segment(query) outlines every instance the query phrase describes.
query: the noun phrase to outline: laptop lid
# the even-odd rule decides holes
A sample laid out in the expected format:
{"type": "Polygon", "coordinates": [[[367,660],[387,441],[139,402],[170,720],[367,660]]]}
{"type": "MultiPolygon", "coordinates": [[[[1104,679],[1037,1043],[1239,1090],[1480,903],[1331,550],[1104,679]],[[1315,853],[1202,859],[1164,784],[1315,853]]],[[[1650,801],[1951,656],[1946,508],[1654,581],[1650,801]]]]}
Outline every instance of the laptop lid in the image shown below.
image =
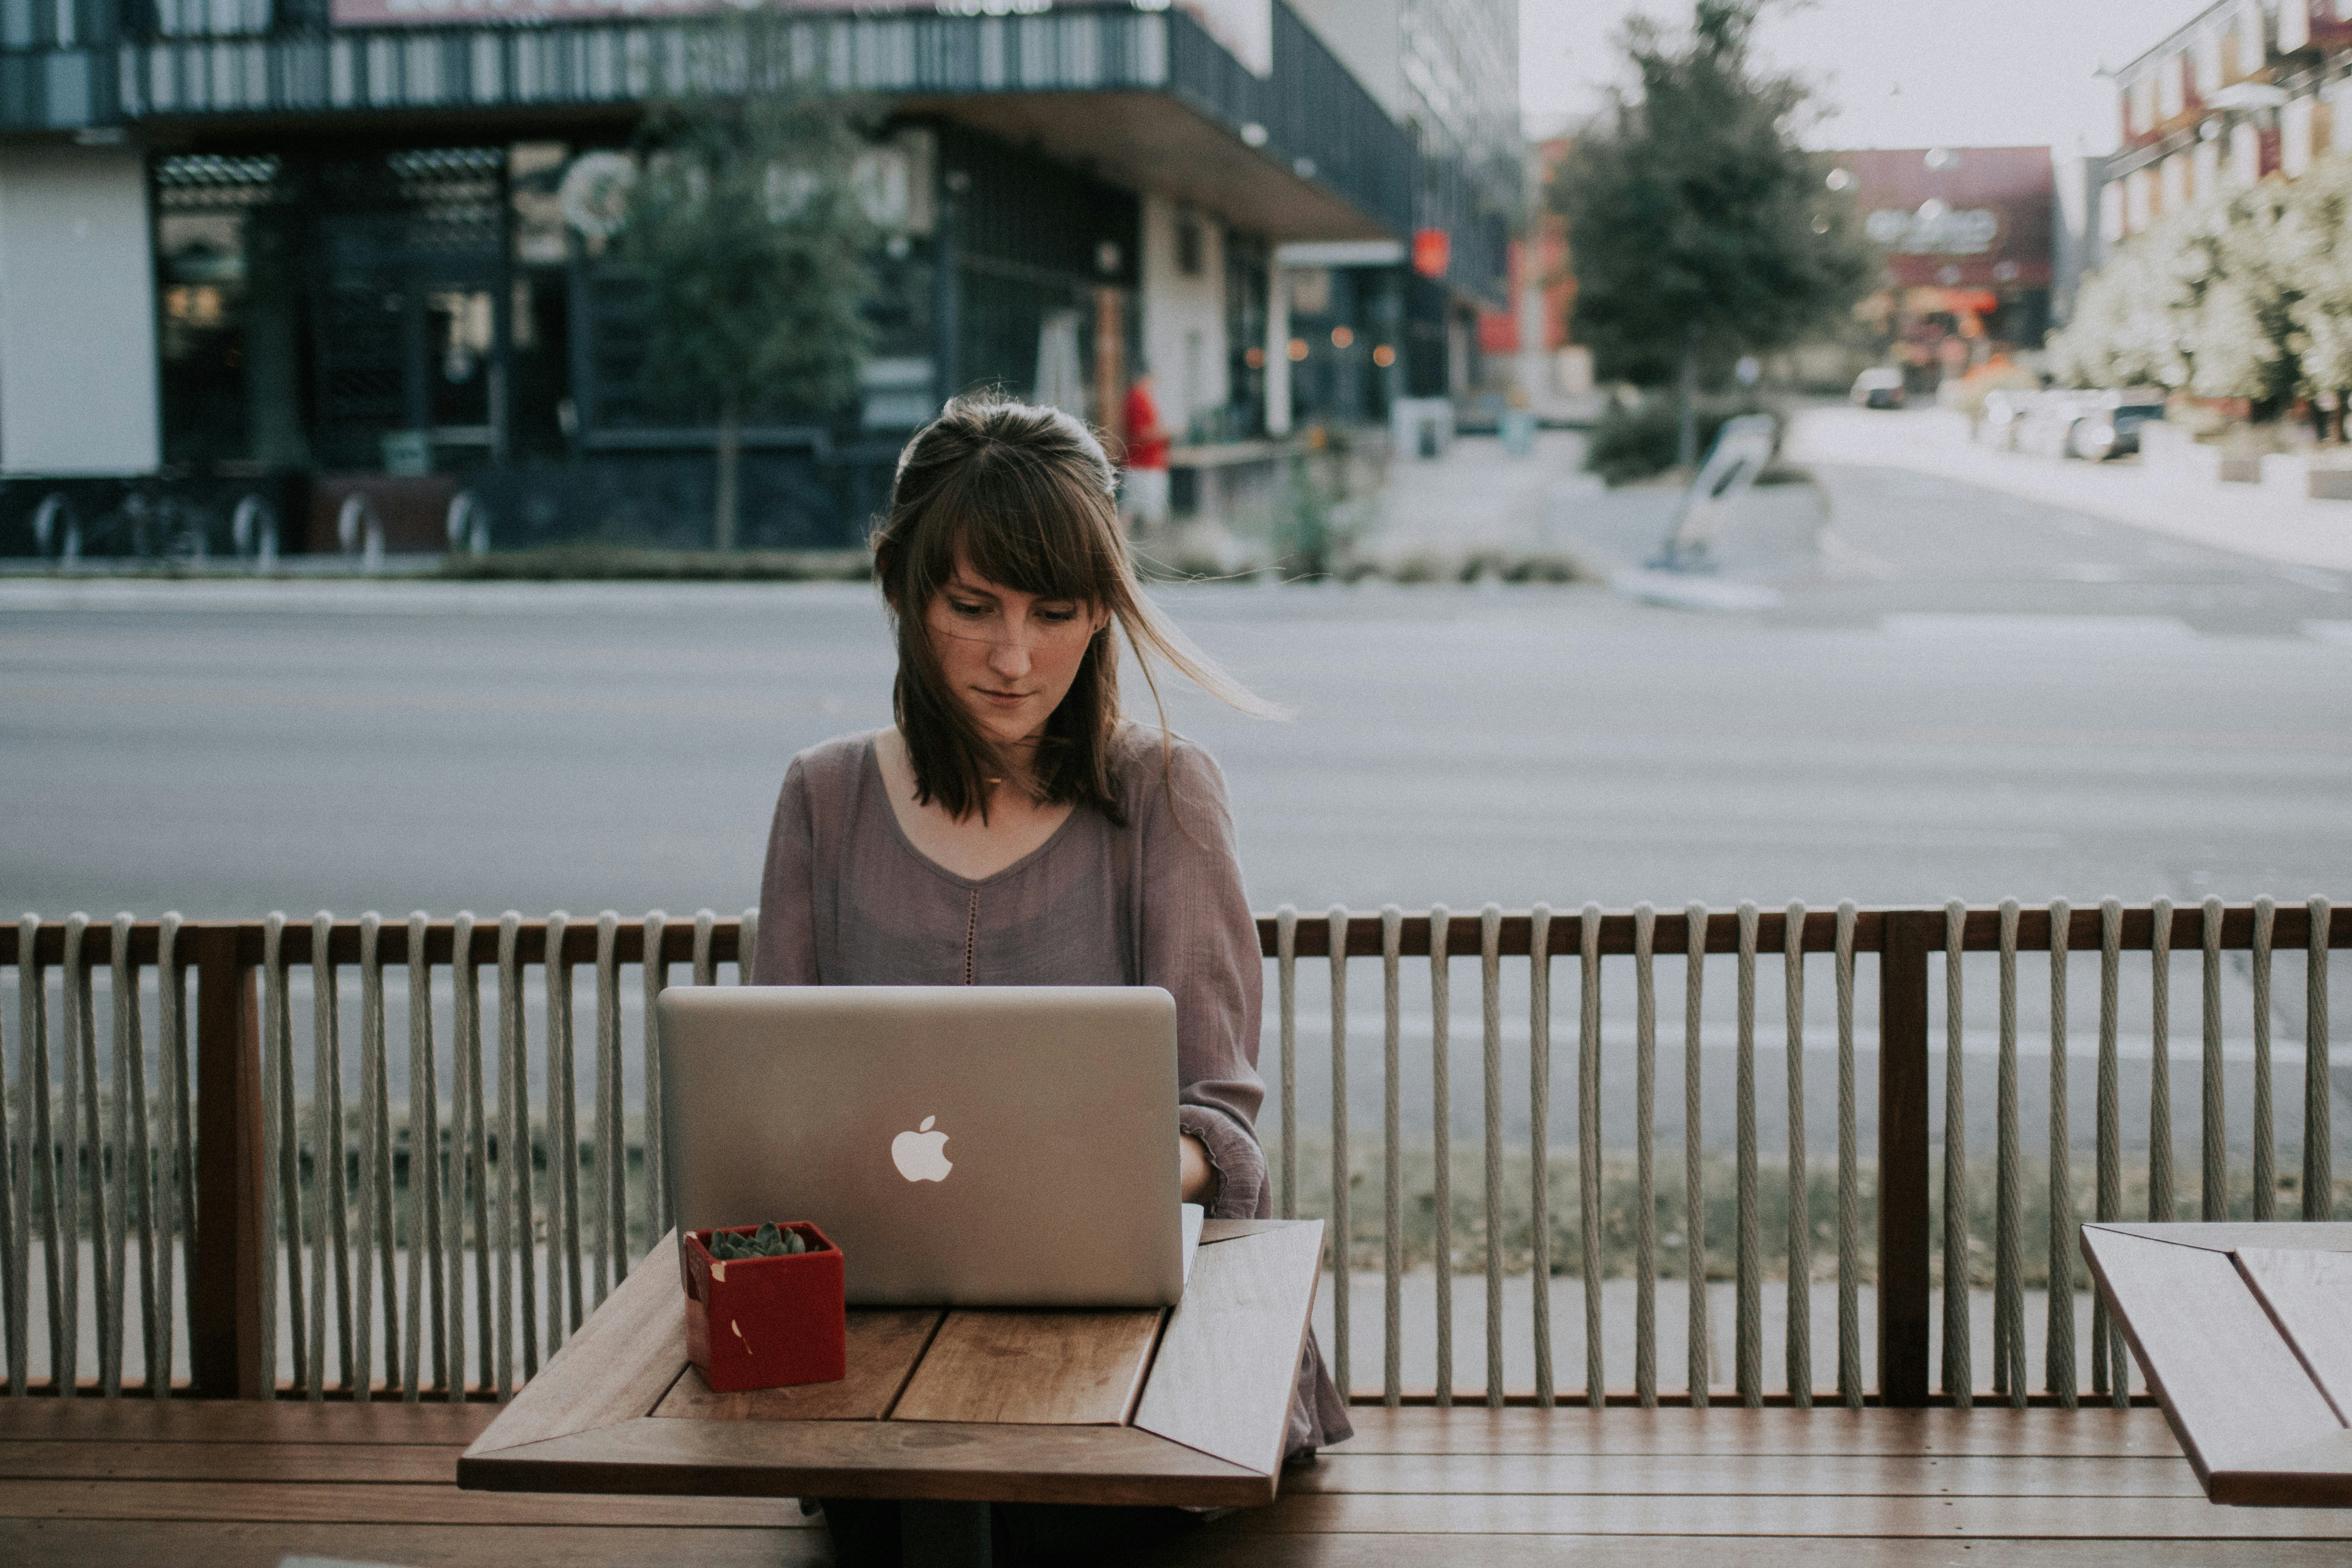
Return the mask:
{"type": "Polygon", "coordinates": [[[797,1219],[818,1223],[842,1248],[851,1304],[1111,1307],[1172,1305],[1182,1289],[1173,998],[1158,987],[672,987],[659,995],[665,1155],[682,1229],[797,1219]]]}

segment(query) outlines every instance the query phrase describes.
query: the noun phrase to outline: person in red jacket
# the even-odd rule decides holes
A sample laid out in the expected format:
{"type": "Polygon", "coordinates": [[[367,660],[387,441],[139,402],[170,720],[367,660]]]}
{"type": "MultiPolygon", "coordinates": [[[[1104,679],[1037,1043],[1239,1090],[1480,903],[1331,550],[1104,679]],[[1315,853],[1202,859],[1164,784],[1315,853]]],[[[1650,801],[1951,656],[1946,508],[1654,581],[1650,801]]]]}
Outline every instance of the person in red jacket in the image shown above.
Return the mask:
{"type": "Polygon", "coordinates": [[[1152,390],[1152,376],[1147,369],[1132,382],[1125,402],[1123,418],[1126,434],[1126,468],[1121,489],[1121,511],[1132,537],[1150,538],[1164,531],[1170,516],[1169,456],[1172,439],[1162,425],[1152,390]]]}

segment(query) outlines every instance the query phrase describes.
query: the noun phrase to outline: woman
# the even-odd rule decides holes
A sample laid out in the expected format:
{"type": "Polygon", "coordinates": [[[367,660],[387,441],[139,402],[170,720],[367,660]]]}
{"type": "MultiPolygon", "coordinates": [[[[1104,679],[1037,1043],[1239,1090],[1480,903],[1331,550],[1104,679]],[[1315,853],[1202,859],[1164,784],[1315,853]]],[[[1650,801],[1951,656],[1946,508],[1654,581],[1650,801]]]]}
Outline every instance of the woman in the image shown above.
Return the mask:
{"type": "MultiPolygon", "coordinates": [[[[1253,1129],[1264,1089],[1256,1070],[1263,962],[1242,882],[1222,774],[1200,748],[1124,718],[1117,690],[1121,632],[1150,680],[1158,658],[1240,710],[1271,712],[1198,653],[1139,595],[1118,523],[1114,473],[1095,437],[1066,413],[997,400],[956,401],[903,451],[887,513],[873,539],[876,571],[898,642],[893,728],[831,740],[795,757],[783,782],[768,852],[753,978],[758,984],[1160,985],[1176,1000],[1182,1194],[1219,1218],[1270,1215],[1265,1156],[1253,1129]]],[[[1288,1452],[1304,1456],[1353,1430],[1310,1339],[1290,1417],[1288,1452]]],[[[836,1538],[896,1530],[886,1512],[830,1506],[836,1538]]]]}

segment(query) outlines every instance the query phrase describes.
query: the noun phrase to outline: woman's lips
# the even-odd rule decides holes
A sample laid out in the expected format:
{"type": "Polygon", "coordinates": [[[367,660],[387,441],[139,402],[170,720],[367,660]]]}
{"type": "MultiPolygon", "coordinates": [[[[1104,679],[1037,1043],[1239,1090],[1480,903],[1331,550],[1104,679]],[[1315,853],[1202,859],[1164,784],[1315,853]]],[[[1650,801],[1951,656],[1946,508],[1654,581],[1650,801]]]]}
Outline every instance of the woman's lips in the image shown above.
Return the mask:
{"type": "Polygon", "coordinates": [[[1010,709],[1021,706],[1029,699],[1026,693],[996,691],[987,689],[973,689],[984,700],[998,707],[1010,709]]]}

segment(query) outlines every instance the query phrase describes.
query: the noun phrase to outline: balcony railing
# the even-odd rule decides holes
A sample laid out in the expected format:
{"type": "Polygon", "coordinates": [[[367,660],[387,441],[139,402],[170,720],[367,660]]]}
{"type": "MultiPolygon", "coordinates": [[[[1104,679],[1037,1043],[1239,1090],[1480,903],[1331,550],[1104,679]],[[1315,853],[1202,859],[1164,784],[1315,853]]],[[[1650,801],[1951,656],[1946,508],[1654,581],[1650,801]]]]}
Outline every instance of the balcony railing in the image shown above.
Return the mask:
{"type": "MultiPolygon", "coordinates": [[[[288,25],[244,37],[177,37],[92,29],[22,52],[0,51],[0,129],[88,129],[143,121],[397,111],[463,111],[614,105],[750,85],[739,26],[691,19],[338,29],[288,25]]],[[[1166,91],[1304,178],[1318,182],[1400,236],[1412,226],[1412,141],[1287,6],[1276,0],[1272,74],[1256,78],[1185,13],[1108,5],[1002,16],[898,13],[783,14],[760,16],[761,54],[780,80],[826,90],[885,95],[1166,91]]]]}
{"type": "MultiPolygon", "coordinates": [[[[1275,914],[1259,920],[1276,1016],[1266,1051],[1277,1209],[1332,1220],[1330,1361],[1358,1398],[1389,1402],[1924,1404],[2126,1397],[2128,1368],[2103,1315],[2074,1337],[2078,1220],[2187,1216],[2174,1170],[2169,1010],[2176,954],[2200,964],[2200,1211],[2204,1217],[2328,1219],[2334,1205],[2326,952],[2352,945],[2352,913],[2326,904],[2127,908],[1684,910],[1275,914]],[[1993,972],[1995,1175],[1989,1206],[1974,1197],[1964,1110],[1987,1068],[1964,1047],[1988,956],[1993,972]],[[2030,1128],[2020,1111],[2020,967],[2050,984],[2048,1114],[2030,1128]],[[1485,1278],[1484,1385],[1456,1386],[1452,1309],[1457,1271],[1485,1278]],[[1408,1388],[1400,1374],[1406,1291],[1433,1290],[1438,1328],[1433,1384],[1408,1388]],[[1605,1287],[1625,1271],[1634,1287],[1632,1379],[1603,1365],[1605,1287]],[[1554,1364],[1550,1278],[1581,1281],[1583,1367],[1554,1364]],[[2301,1084],[2273,1089],[2273,1008],[2302,982],[2301,1084]],[[1573,1104],[1553,1107],[1555,969],[1573,973],[1573,1104]],[[1659,1375],[1661,1284],[1679,1278],[1687,1300],[1684,1386],[1659,1375]],[[1991,1331],[1944,1333],[1936,1367],[1934,1274],[1941,1258],[1944,1325],[1967,1324],[1975,1254],[1990,1250],[1991,1331]],[[1835,1124],[1818,1155],[1806,1120],[1807,1055],[1827,1048],[1835,1063],[1835,1124]],[[1453,986],[1463,976],[1478,996],[1477,1080],[1454,1082],[1453,986]],[[1818,1264],[1835,1278],[1835,1366],[1811,1364],[1810,1318],[1818,1264]],[[1359,1268],[1381,1277],[1378,1353],[1362,1360],[1349,1292],[1359,1268]],[[1329,991],[1328,1058],[1301,1047],[1301,985],[1319,969],[1329,991]],[[1506,1385],[1506,1303],[1526,1291],[1533,1378],[1506,1385]],[[1727,984],[1734,998],[1730,1077],[1707,1066],[1707,997],[1727,984]],[[1372,1061],[1350,1026],[1349,982],[1378,974],[1381,1026],[1372,1061]],[[1711,1363],[1710,1277],[1731,1281],[1731,1375],[1711,1363]],[[1785,1280],[1783,1376],[1767,1379],[1764,1289],[1785,1280]],[[2300,1100],[2300,1171],[2280,1172],[2274,1093],[2300,1100]],[[2046,1359],[2025,1365],[2028,1274],[2047,1281],[2046,1359]],[[2126,1170],[2121,1094],[2126,1083],[2149,1115],[2144,1169],[2126,1170]],[[2095,1039],[2068,1037],[2070,973],[2096,981],[2095,1039]],[[1382,1093],[1378,1137],[1354,1138],[1349,1089],[1370,1075],[1382,1093]],[[1682,1158],[1657,1147],[1661,1081],[1680,1079],[1682,1158]],[[2229,1116],[2224,1040],[2252,1076],[2250,1118],[2229,1116]],[[1457,1097],[1483,1113],[1475,1160],[1451,1148],[1457,1097]],[[1759,1048],[1759,992],[1780,991],[1782,1049],[1759,1048]],[[1704,1138],[1727,1094],[1735,1133],[1728,1165],[1704,1138]],[[1631,1125],[1604,1109],[1603,1082],[1632,1073],[1631,1125]],[[2125,1070],[2126,1017],[2148,1026],[2147,1068],[2125,1070]],[[1303,1126],[1301,1087],[1329,1087],[1328,1123],[1303,1126]],[[2252,984],[2252,1016],[2231,1022],[2225,971],[2252,984]],[[1777,1117],[1758,1089],[1776,1054],[1787,1097],[1777,1117]],[[2074,1130],[2093,1125],[2090,1181],[2073,1173],[2074,1130]],[[1808,1018],[1809,983],[1835,999],[1826,1036],[1808,1018]],[[2067,1100],[2074,1066],[2095,1082],[2088,1116],[2067,1100]],[[1525,1093],[1505,1080],[1506,1048],[1525,1047],[1525,1093]],[[2232,1168],[2231,1126],[2246,1127],[2251,1168],[2232,1168]],[[1864,1359],[1864,1289],[1874,1291],[1874,1365],[1864,1359]],[[1875,1093],[1875,1147],[1863,1145],[1862,1098],[1875,1093]],[[1525,999],[1525,1026],[1505,1024],[1507,994],[1525,999]],[[1942,1096],[1933,1063],[1939,973],[1942,1096]],[[1427,1085],[1428,1127],[1404,1124],[1427,1085]],[[1601,1005],[1632,986],[1632,1019],[1601,1005]]],[[[673,1221],[660,1145],[658,992],[670,983],[717,984],[757,926],[701,915],[434,921],[37,921],[0,930],[8,1174],[0,1236],[7,1384],[12,1392],[497,1400],[512,1394],[673,1221]]]]}

